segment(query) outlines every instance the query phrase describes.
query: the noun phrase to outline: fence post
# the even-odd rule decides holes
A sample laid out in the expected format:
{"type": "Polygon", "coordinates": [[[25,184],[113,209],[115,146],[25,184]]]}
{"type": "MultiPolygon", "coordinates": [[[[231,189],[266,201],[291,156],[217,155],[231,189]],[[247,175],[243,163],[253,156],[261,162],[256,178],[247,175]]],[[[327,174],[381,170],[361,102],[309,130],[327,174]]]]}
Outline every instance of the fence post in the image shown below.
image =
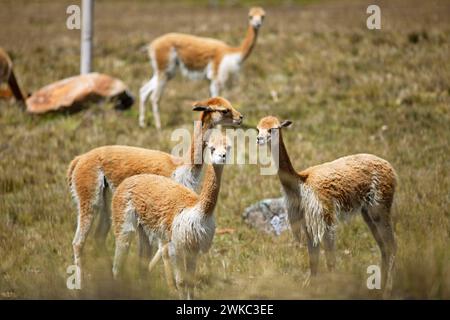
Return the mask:
{"type": "Polygon", "coordinates": [[[80,73],[85,74],[91,72],[92,62],[92,53],[93,45],[92,47],[93,33],[94,5],[94,0],[82,0],[82,18],[81,41],[81,50],[80,73]]]}

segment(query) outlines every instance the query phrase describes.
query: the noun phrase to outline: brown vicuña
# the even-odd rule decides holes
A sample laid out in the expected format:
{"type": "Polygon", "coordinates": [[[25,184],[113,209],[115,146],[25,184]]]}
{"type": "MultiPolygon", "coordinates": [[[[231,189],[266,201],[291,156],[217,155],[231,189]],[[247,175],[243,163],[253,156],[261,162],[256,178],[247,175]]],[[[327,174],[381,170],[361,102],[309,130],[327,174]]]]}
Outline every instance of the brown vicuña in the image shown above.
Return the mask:
{"type": "Polygon", "coordinates": [[[155,125],[159,129],[161,125],[159,113],[159,102],[167,82],[175,76],[177,68],[181,69],[182,74],[191,79],[206,79],[210,81],[210,97],[218,96],[221,90],[232,76],[237,75],[240,69],[242,62],[246,60],[252,51],[256,42],[258,31],[262,24],[265,14],[264,9],[257,7],[249,9],[249,24],[246,36],[241,45],[237,47],[230,46],[223,42],[215,39],[199,37],[191,35],[175,33],[170,33],[157,38],[148,46],[148,50],[153,70],[153,77],[140,88],[139,124],[141,127],[145,126],[145,103],[150,94],[155,125]]]}
{"type": "Polygon", "coordinates": [[[333,270],[336,262],[335,253],[336,224],[339,216],[344,218],[353,212],[361,211],[363,217],[370,229],[381,251],[382,257],[382,283],[385,294],[389,295],[392,288],[392,276],[396,251],[396,243],[390,213],[397,182],[397,175],[392,166],[385,160],[370,154],[358,154],[347,156],[297,172],[292,165],[283,140],[282,127],[288,127],[292,122],[288,120],[281,122],[275,117],[269,116],[261,119],[257,127],[258,131],[257,144],[264,144],[269,143],[273,159],[276,163],[278,170],[278,174],[285,196],[289,220],[293,234],[299,241],[302,230],[306,235],[310,262],[311,275],[317,275],[320,251],[319,245],[323,240],[328,269],[333,270]]]}
{"type": "MultiPolygon", "coordinates": [[[[166,177],[149,174],[138,175],[125,179],[114,192],[112,212],[114,234],[116,238],[116,246],[113,269],[113,274],[116,279],[121,269],[132,239],[137,230],[140,226],[148,236],[156,235],[160,243],[160,249],[170,243],[174,249],[173,257],[174,261],[176,284],[182,298],[193,298],[193,282],[198,254],[209,250],[215,233],[215,222],[213,213],[218,197],[223,166],[226,162],[230,146],[225,136],[216,134],[211,136],[207,146],[210,152],[212,165],[207,165],[203,186],[199,194],[166,177]]],[[[170,274],[170,270],[166,270],[166,274],[170,274]]],[[[165,262],[166,269],[170,266],[165,262]]]]}
{"type": "MultiPolygon", "coordinates": [[[[73,241],[74,261],[81,271],[81,257],[84,244],[94,219],[95,212],[99,211],[99,223],[95,233],[97,245],[104,247],[106,238],[110,227],[110,201],[111,193],[125,179],[134,175],[146,173],[159,175],[172,178],[176,181],[192,189],[196,188],[200,182],[203,165],[202,156],[205,145],[204,141],[208,138],[211,129],[218,125],[240,125],[244,116],[234,109],[229,101],[221,97],[217,97],[194,103],[193,110],[202,112],[195,131],[196,135],[192,140],[188,159],[182,159],[161,151],[125,146],[105,146],[94,149],[73,159],[69,166],[67,175],[69,187],[76,203],[78,212],[77,227],[73,241]]],[[[140,256],[146,256],[150,254],[150,249],[147,241],[139,241],[142,246],[139,250],[140,256]]]]}

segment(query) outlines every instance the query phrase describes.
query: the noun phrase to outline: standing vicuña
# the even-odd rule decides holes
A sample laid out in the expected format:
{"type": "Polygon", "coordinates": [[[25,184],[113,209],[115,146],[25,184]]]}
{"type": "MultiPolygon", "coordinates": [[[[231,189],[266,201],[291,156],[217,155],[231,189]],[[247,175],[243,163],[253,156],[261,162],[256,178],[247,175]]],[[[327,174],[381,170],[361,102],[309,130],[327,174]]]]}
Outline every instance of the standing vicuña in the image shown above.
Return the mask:
{"type": "Polygon", "coordinates": [[[139,124],[141,127],[145,126],[145,103],[150,93],[155,124],[158,130],[161,126],[158,105],[167,81],[174,77],[178,66],[181,70],[182,74],[192,79],[208,79],[210,83],[210,97],[219,95],[220,91],[232,76],[237,74],[243,61],[249,56],[256,42],[258,31],[266,14],[262,8],[256,7],[249,10],[249,24],[246,37],[239,47],[232,47],[223,42],[218,40],[177,33],[170,33],[157,38],[150,44],[148,49],[154,75],[140,90],[139,124]]]}
{"type": "Polygon", "coordinates": [[[294,236],[299,240],[301,231],[306,232],[310,262],[311,275],[315,275],[318,269],[319,255],[319,244],[323,240],[326,253],[328,269],[333,270],[335,265],[335,226],[339,215],[345,216],[360,209],[364,220],[369,227],[381,251],[382,257],[382,278],[384,291],[389,293],[392,286],[392,276],[396,247],[390,212],[394,196],[397,178],[394,169],[387,161],[370,154],[359,154],[343,157],[334,161],[311,167],[298,173],[293,167],[284,144],[281,129],[290,125],[291,121],[280,122],[276,117],[269,116],[260,120],[258,127],[258,144],[264,144],[270,142],[272,156],[278,168],[278,175],[284,191],[287,204],[288,216],[294,236]]]}
{"type": "Polygon", "coordinates": [[[112,212],[114,232],[116,237],[116,246],[113,270],[114,277],[118,276],[131,241],[137,228],[141,226],[148,236],[157,235],[161,246],[171,242],[175,250],[173,257],[175,268],[176,284],[184,298],[192,298],[192,283],[195,272],[198,253],[208,251],[212,243],[215,231],[215,222],[213,213],[218,197],[223,166],[226,161],[230,146],[225,136],[219,135],[213,135],[208,143],[212,165],[207,166],[202,189],[199,195],[169,178],[148,174],[137,175],[126,179],[120,184],[114,194],[112,212]]]}
{"type": "MultiPolygon", "coordinates": [[[[77,157],[70,163],[67,175],[69,187],[77,205],[78,215],[77,228],[73,242],[73,247],[75,264],[81,268],[81,256],[85,241],[94,219],[95,208],[99,210],[99,222],[95,236],[98,245],[103,246],[110,227],[110,193],[126,178],[139,174],[148,173],[171,177],[180,183],[192,189],[198,186],[201,176],[203,166],[202,155],[205,145],[203,141],[207,139],[211,129],[220,124],[227,125],[240,125],[243,117],[238,111],[233,108],[229,101],[223,98],[217,97],[194,103],[193,110],[202,112],[191,143],[191,149],[188,155],[190,159],[181,159],[164,152],[133,147],[121,146],[105,146],[97,148],[77,157]]],[[[147,241],[140,241],[140,255],[148,255],[147,241]]]]}

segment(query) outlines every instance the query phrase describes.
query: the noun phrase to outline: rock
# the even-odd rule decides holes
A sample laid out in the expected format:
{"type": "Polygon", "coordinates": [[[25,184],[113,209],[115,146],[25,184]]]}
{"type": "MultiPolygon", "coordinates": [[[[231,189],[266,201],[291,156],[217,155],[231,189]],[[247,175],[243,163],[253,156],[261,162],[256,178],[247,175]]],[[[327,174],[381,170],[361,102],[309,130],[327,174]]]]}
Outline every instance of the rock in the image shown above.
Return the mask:
{"type": "Polygon", "coordinates": [[[278,236],[285,231],[290,229],[285,205],[283,196],[279,198],[269,199],[264,199],[246,208],[242,216],[245,222],[256,229],[266,233],[278,236]]]}
{"type": "Polygon", "coordinates": [[[115,107],[119,109],[124,109],[128,108],[133,104],[134,100],[125,84],[120,80],[104,74],[96,73],[90,73],[67,78],[50,84],[35,92],[26,100],[27,110],[29,113],[40,114],[63,109],[67,110],[71,109],[76,110],[82,107],[87,101],[96,101],[104,99],[112,99],[115,103],[115,107]]]}

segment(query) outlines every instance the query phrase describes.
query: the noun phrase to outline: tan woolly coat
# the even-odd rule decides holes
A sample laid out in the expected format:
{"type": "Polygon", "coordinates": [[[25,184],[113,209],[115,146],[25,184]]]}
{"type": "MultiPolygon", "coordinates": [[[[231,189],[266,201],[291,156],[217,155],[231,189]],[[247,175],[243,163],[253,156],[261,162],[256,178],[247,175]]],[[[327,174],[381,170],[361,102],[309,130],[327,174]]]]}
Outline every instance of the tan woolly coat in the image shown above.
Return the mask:
{"type": "MultiPolygon", "coordinates": [[[[350,212],[355,208],[365,205],[374,205],[379,204],[390,205],[392,203],[395,190],[397,177],[393,167],[385,160],[370,154],[357,154],[346,156],[333,161],[314,166],[299,172],[300,180],[308,185],[314,186],[318,196],[324,205],[326,214],[332,215],[335,211],[336,204],[340,212],[350,212]]],[[[330,223],[335,220],[335,216],[330,216],[326,219],[330,223]]]]}
{"type": "Polygon", "coordinates": [[[144,227],[144,230],[157,234],[159,238],[165,241],[172,241],[176,247],[192,252],[207,251],[211,245],[215,230],[213,213],[217,200],[220,187],[221,172],[223,167],[215,167],[208,165],[206,169],[205,177],[201,193],[197,194],[193,191],[169,178],[150,174],[144,174],[133,176],[124,180],[115,191],[112,202],[112,217],[115,235],[117,240],[126,234],[127,224],[130,220],[144,227]],[[172,231],[175,227],[177,232],[172,236],[172,231]]]}
{"type": "Polygon", "coordinates": [[[109,184],[115,188],[126,178],[137,174],[148,173],[170,177],[176,167],[183,163],[182,159],[173,156],[167,153],[159,151],[127,146],[117,146],[105,146],[94,149],[74,159],[69,169],[68,176],[70,179],[75,178],[74,184],[79,186],[91,183],[83,179],[90,179],[91,176],[97,176],[97,171],[101,169],[109,184]],[[77,166],[78,170],[77,174],[73,177],[72,170],[77,166]]]}
{"type": "MultiPolygon", "coordinates": [[[[168,33],[153,40],[149,47],[149,54],[158,70],[166,70],[171,69],[169,65],[171,62],[171,55],[174,53],[187,69],[193,71],[205,70],[210,63],[212,65],[213,77],[218,75],[220,65],[225,55],[232,54],[240,54],[240,62],[244,61],[250,54],[256,41],[258,33],[258,29],[253,26],[250,21],[245,38],[239,47],[230,46],[222,41],[210,38],[196,36],[178,33],[168,33]]],[[[262,8],[252,8],[249,13],[250,19],[257,19],[261,24],[265,14],[262,8]]]]}
{"type": "Polygon", "coordinates": [[[298,220],[307,219],[306,224],[313,235],[316,242],[320,241],[326,226],[333,226],[337,220],[339,214],[346,214],[364,208],[380,206],[390,209],[395,191],[397,177],[394,169],[387,161],[371,154],[358,154],[346,156],[333,161],[314,166],[298,172],[293,167],[283,139],[282,128],[290,125],[290,121],[281,122],[275,117],[269,116],[260,120],[258,127],[258,139],[267,140],[271,139],[272,156],[277,163],[279,178],[285,192],[291,224],[298,220]],[[278,154],[274,154],[274,150],[278,150],[278,154]],[[274,148],[274,142],[278,148],[274,148]]]}
{"type": "MultiPolygon", "coordinates": [[[[170,233],[173,220],[176,214],[180,213],[184,208],[194,206],[198,200],[199,196],[193,191],[166,177],[149,174],[143,174],[130,177],[123,182],[117,189],[113,198],[113,226],[122,226],[126,217],[124,213],[126,210],[126,206],[131,205],[139,215],[140,222],[148,228],[152,230],[157,230],[166,231],[170,233]]],[[[114,228],[115,235],[120,237],[121,228],[114,228]]]]}

